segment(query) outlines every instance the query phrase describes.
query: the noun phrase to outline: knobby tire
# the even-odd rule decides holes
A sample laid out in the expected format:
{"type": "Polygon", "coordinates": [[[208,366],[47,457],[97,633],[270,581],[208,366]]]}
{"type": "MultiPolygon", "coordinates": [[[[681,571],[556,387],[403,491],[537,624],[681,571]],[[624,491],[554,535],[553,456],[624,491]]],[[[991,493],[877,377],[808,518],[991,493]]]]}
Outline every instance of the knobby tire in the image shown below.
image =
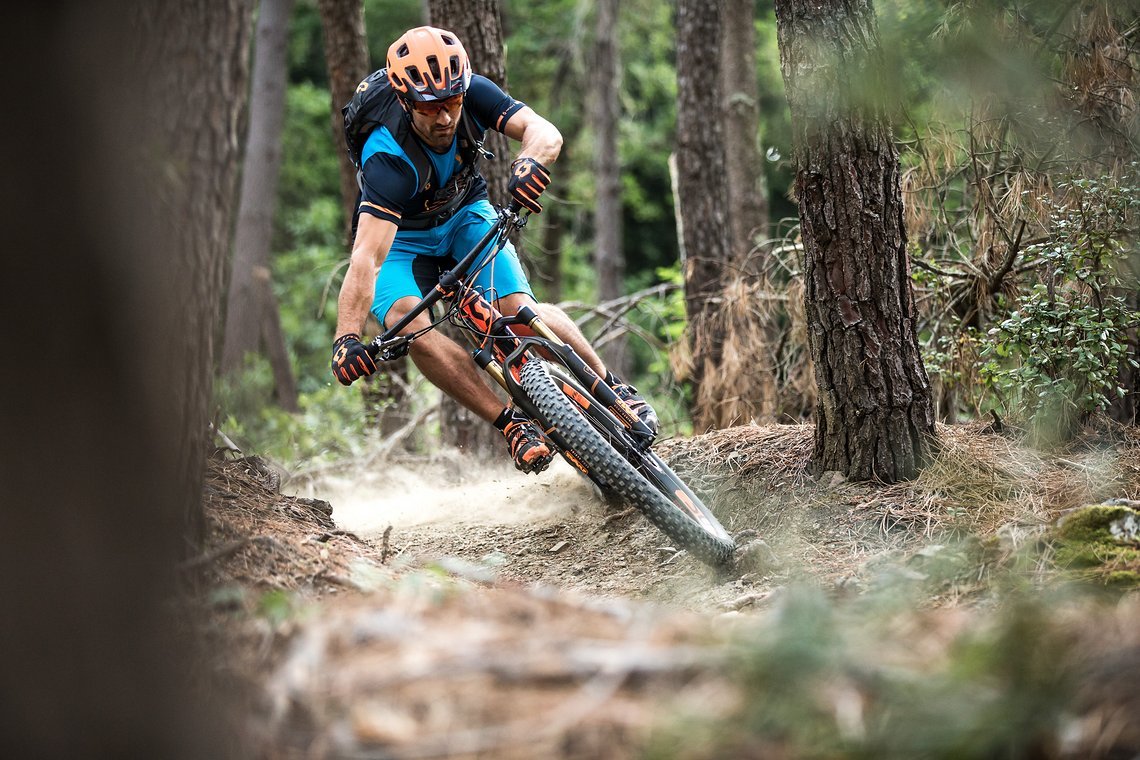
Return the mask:
{"type": "MultiPolygon", "coordinates": [[[[717,568],[729,565],[736,547],[728,534],[715,535],[687,514],[640,473],[635,466],[620,454],[557,386],[544,362],[532,360],[521,366],[520,384],[532,403],[546,419],[540,420],[547,428],[553,426],[595,477],[600,477],[609,489],[643,512],[651,522],[680,546],[705,563],[717,568]]],[[[665,467],[654,457],[658,467],[665,467]]],[[[676,475],[668,471],[675,480],[676,475]]]]}

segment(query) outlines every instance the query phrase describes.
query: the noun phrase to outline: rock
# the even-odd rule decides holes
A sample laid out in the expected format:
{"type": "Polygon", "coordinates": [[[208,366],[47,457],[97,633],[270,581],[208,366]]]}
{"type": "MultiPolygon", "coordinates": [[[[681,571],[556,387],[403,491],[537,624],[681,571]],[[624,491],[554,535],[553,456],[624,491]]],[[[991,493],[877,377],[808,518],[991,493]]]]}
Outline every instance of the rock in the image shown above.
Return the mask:
{"type": "Polygon", "coordinates": [[[1089,506],[1069,512],[1057,524],[1053,536],[1056,549],[1055,558],[1058,565],[1072,571],[1079,577],[1096,581],[1104,585],[1123,590],[1140,588],[1140,510],[1116,503],[1089,506]]]}
{"type": "Polygon", "coordinates": [[[763,575],[778,569],[780,563],[769,545],[760,538],[751,540],[737,549],[735,557],[735,567],[737,574],[754,573],[758,575],[763,575]]]}

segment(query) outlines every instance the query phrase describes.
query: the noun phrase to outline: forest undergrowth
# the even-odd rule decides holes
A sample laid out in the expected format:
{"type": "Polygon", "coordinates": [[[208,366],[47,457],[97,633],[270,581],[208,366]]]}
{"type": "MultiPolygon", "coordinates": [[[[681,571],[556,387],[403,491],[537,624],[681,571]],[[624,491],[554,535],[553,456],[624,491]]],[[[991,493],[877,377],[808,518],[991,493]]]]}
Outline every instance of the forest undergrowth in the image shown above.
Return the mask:
{"type": "Polygon", "coordinates": [[[1019,434],[972,425],[940,426],[938,456],[917,481],[889,486],[846,482],[836,473],[809,474],[810,426],[746,426],[664,444],[670,464],[697,485],[732,532],[755,531],[771,548],[759,562],[727,575],[713,573],[687,557],[662,557],[660,535],[645,521],[586,495],[575,509],[528,524],[445,523],[356,534],[337,523],[336,504],[285,494],[293,486],[257,457],[215,460],[205,494],[211,535],[204,553],[184,567],[193,600],[187,613],[208,635],[210,683],[240,697],[245,755],[269,757],[1073,757],[1133,757],[1140,749],[1136,677],[1140,672],[1140,598],[1136,590],[1140,480],[1140,437],[1131,428],[1092,430],[1060,451],[1034,451],[1019,434]]]}

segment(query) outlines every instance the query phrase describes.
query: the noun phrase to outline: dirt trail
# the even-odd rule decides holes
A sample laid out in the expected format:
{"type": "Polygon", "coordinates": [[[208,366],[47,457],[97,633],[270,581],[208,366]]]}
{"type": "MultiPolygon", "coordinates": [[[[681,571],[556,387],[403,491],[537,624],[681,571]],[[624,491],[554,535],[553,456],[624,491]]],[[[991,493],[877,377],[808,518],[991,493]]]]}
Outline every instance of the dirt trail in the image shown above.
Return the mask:
{"type": "Polygon", "coordinates": [[[561,460],[555,461],[547,471],[539,475],[524,475],[508,465],[488,464],[475,468],[452,457],[438,457],[427,463],[394,464],[383,471],[326,478],[309,485],[308,490],[333,504],[338,525],[363,537],[378,535],[390,524],[396,532],[414,526],[437,525],[446,530],[477,526],[540,524],[567,518],[583,506],[598,503],[593,487],[561,460]]]}
{"type": "MultiPolygon", "coordinates": [[[[623,512],[604,502],[587,482],[560,463],[539,478],[444,456],[386,465],[382,474],[331,477],[279,491],[279,478],[257,459],[214,462],[206,488],[210,534],[205,553],[191,564],[205,593],[199,598],[205,635],[223,660],[212,671],[233,674],[257,699],[250,740],[273,748],[259,756],[295,757],[618,758],[641,756],[679,710],[751,731],[735,716],[746,693],[779,707],[788,701],[787,679],[739,681],[726,641],[767,629],[768,652],[783,662],[775,644],[787,640],[802,655],[801,635],[834,648],[838,671],[801,684],[798,698],[829,727],[835,694],[855,694],[849,673],[868,672],[874,688],[861,702],[873,710],[885,683],[906,696],[932,673],[961,671],[951,661],[965,629],[997,630],[990,579],[1011,570],[1023,586],[1022,550],[1038,552],[1037,531],[1069,506],[1140,493],[1140,444],[1121,452],[1117,477],[1073,479],[1074,452],[1056,466],[1038,458],[1028,470],[1008,440],[969,429],[943,429],[940,459],[915,483],[884,486],[804,473],[812,439],[806,427],[741,428],[663,445],[663,456],[703,496],[732,534],[754,529],[771,545],[773,562],[731,574],[718,574],[670,546],[667,538],[636,512],[623,512]],[[974,510],[976,539],[958,548],[939,527],[963,503],[974,510]],[[822,587],[843,616],[812,618],[820,599],[794,589],[803,583],[822,587]],[[1047,515],[1033,511],[1051,493],[1047,515]]],[[[1080,748],[1099,746],[1101,727],[1120,725],[1113,716],[1136,714],[1134,680],[1136,613],[1109,606],[1082,629],[1087,641],[1068,652],[1070,673],[1088,652],[1105,652],[1110,668],[1087,670],[1101,701],[1075,708],[1090,728],[1080,748]]],[[[1089,617],[1078,611],[1057,616],[1056,630],[1089,617]]],[[[1136,733],[1112,734],[1125,748],[1140,746],[1136,733]]],[[[692,757],[744,756],[713,748],[692,757]]]]}
{"type": "Polygon", "coordinates": [[[324,478],[308,485],[305,490],[332,503],[337,526],[374,542],[392,525],[391,546],[403,561],[420,564],[460,562],[503,581],[559,587],[597,596],[637,598],[695,609],[713,610],[751,589],[760,578],[726,579],[671,547],[671,542],[638,513],[627,513],[606,503],[596,488],[560,459],[539,476],[521,474],[508,465],[489,464],[477,469],[462,470],[458,460],[442,456],[431,461],[392,465],[382,475],[324,478]]]}

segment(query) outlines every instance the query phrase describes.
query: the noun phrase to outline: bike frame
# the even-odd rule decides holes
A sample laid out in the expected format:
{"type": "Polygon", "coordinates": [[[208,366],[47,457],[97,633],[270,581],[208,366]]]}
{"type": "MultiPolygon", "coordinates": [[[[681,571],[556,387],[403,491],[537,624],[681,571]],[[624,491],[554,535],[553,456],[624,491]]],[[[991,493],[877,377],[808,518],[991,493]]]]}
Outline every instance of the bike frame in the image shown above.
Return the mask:
{"type": "Polygon", "coordinates": [[[507,393],[516,407],[533,420],[543,422],[544,432],[565,459],[604,490],[612,487],[609,476],[623,477],[614,465],[579,452],[570,437],[591,445],[571,423],[565,433],[537,407],[522,383],[523,368],[528,362],[543,361],[542,369],[558,391],[581,412],[589,429],[601,435],[609,449],[637,472],[658,501],[645,501],[644,491],[618,490],[629,498],[635,498],[653,523],[687,547],[698,546],[704,561],[719,565],[732,558],[733,540],[699,498],[651,449],[654,434],[571,347],[558,337],[529,305],[520,307],[514,316],[504,316],[466,281],[475,262],[488,246],[492,246],[482,266],[488,266],[506,245],[510,232],[525,225],[528,216],[514,203],[507,209],[499,209],[499,218],[470,252],[452,269],[441,274],[437,285],[394,325],[373,340],[368,349],[378,360],[390,360],[406,354],[413,340],[449,319],[458,324],[472,344],[471,356],[507,393]],[[450,303],[444,314],[424,328],[403,334],[414,320],[444,298],[450,303]],[[695,540],[687,525],[694,525],[701,540],[695,540]],[[673,516],[679,513],[689,519],[683,523],[673,516]]]}
{"type": "MultiPolygon", "coordinates": [[[[561,388],[573,402],[586,412],[594,401],[605,407],[625,427],[629,437],[621,447],[645,451],[652,442],[653,433],[577,353],[551,330],[530,306],[522,306],[514,316],[504,316],[464,279],[487,246],[493,246],[483,266],[487,266],[504,248],[512,231],[526,225],[527,215],[515,203],[508,208],[499,210],[499,218],[476,245],[451,269],[442,274],[437,285],[397,322],[373,340],[368,350],[379,360],[391,360],[403,355],[417,336],[434,328],[455,313],[473,345],[472,355],[477,365],[489,374],[528,416],[535,418],[539,416],[519,384],[519,373],[522,365],[532,358],[535,350],[566,368],[570,375],[560,379],[561,388]],[[453,304],[444,315],[425,330],[407,335],[400,334],[420,315],[442,300],[446,299],[453,304]],[[518,335],[514,327],[523,327],[532,335],[518,335]]],[[[547,431],[563,451],[570,451],[553,431],[547,431]]]]}

